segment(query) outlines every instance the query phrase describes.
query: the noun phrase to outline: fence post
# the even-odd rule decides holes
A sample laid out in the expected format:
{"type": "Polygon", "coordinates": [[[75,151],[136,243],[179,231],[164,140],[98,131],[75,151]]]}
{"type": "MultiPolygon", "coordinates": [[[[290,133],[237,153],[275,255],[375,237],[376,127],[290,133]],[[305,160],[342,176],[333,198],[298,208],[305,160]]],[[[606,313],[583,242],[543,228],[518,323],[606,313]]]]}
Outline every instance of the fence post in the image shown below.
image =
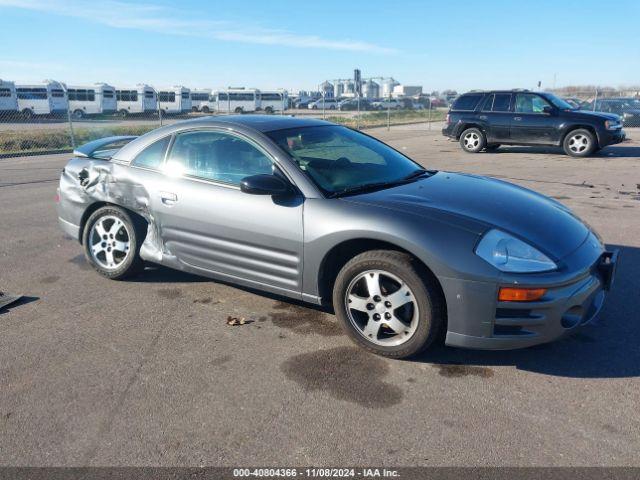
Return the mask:
{"type": "Polygon", "coordinates": [[[387,114],[387,130],[390,131],[390,103],[391,97],[390,95],[388,99],[387,114]]]}
{"type": "Polygon", "coordinates": [[[160,106],[160,99],[159,94],[155,87],[151,86],[155,95],[156,95],[156,99],[157,109],[159,117],[159,126],[161,127],[163,124],[161,107],[160,106]]]}
{"type": "Polygon", "coordinates": [[[432,106],[432,101],[430,96],[429,99],[429,103],[428,122],[428,130],[431,130],[431,124],[432,106]]]}
{"type": "Polygon", "coordinates": [[[71,145],[73,150],[76,148],[74,131],[73,128],[73,124],[70,110],[68,100],[68,93],[67,89],[66,84],[60,82],[56,82],[60,84],[63,90],[64,94],[67,99],[67,118],[69,126],[70,134],[71,145]]]}
{"type": "Polygon", "coordinates": [[[596,105],[598,97],[598,91],[596,87],[595,93],[595,97],[593,103],[593,111],[597,110],[596,109],[596,105]]]}
{"type": "Polygon", "coordinates": [[[356,129],[359,130],[360,128],[360,94],[358,93],[356,93],[357,97],[357,105],[356,124],[356,129]]]}
{"type": "Polygon", "coordinates": [[[325,92],[323,88],[322,93],[322,115],[323,121],[325,118],[325,92]]]}

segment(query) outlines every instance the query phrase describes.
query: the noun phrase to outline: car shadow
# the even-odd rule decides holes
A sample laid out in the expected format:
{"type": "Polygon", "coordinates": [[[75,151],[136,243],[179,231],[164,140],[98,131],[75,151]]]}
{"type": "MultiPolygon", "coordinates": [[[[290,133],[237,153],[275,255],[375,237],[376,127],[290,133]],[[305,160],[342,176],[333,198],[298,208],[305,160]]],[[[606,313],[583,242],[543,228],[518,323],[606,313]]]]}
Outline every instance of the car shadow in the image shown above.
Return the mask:
{"type": "Polygon", "coordinates": [[[548,375],[579,378],[623,378],[640,376],[640,293],[640,248],[626,246],[608,245],[610,249],[620,248],[620,253],[614,285],[606,300],[605,305],[596,321],[559,341],[519,350],[497,351],[465,350],[438,345],[410,361],[426,363],[436,366],[451,365],[470,367],[513,366],[519,369],[548,375]]]}
{"type": "MultiPolygon", "coordinates": [[[[497,150],[492,152],[486,152],[484,153],[497,154],[517,153],[524,154],[553,154],[567,156],[560,147],[538,146],[510,146],[504,145],[497,150]]],[[[636,146],[628,146],[617,145],[606,147],[596,153],[588,158],[619,158],[640,157],[640,147],[636,146]]]]}

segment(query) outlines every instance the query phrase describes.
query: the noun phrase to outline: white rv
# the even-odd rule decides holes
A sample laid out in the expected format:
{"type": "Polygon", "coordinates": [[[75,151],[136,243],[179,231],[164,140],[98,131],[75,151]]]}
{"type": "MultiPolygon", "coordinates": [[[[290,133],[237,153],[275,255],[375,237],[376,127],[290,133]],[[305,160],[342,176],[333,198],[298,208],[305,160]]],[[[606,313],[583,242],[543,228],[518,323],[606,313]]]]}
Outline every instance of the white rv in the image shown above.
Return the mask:
{"type": "Polygon", "coordinates": [[[18,107],[18,111],[26,118],[30,118],[36,115],[46,115],[66,113],[68,106],[67,96],[66,96],[63,85],[54,81],[46,80],[39,84],[16,85],[16,91],[18,107]]]}
{"type": "Polygon", "coordinates": [[[139,84],[134,87],[126,88],[116,88],[117,112],[120,116],[126,116],[130,114],[140,114],[149,113],[157,111],[157,99],[155,91],[152,87],[144,84],[139,84]]]}
{"type": "Polygon", "coordinates": [[[260,91],[260,95],[261,99],[260,104],[260,109],[267,113],[272,113],[276,111],[283,111],[287,109],[288,100],[288,96],[286,91],[282,90],[274,91],[266,91],[262,90],[264,91],[260,91]]]}
{"type": "Polygon", "coordinates": [[[0,80],[0,113],[16,113],[18,110],[18,105],[15,84],[12,82],[0,80]]]}
{"type": "Polygon", "coordinates": [[[237,89],[222,90],[215,92],[214,97],[216,101],[216,110],[219,112],[228,113],[232,112],[237,113],[241,113],[254,112],[260,108],[260,91],[256,89],[237,88],[237,89]]]}
{"type": "Polygon", "coordinates": [[[192,111],[197,112],[209,113],[215,109],[215,100],[212,100],[212,96],[211,89],[199,89],[195,90],[192,90],[190,95],[192,104],[192,111]]]}
{"type": "Polygon", "coordinates": [[[103,83],[99,83],[92,86],[68,86],[67,91],[69,110],[75,118],[81,118],[86,115],[91,115],[115,113],[117,108],[117,104],[115,87],[103,83]]]}
{"type": "Polygon", "coordinates": [[[191,111],[192,104],[190,94],[190,89],[182,86],[176,86],[166,89],[162,89],[158,91],[159,105],[164,114],[178,114],[191,111]]]}

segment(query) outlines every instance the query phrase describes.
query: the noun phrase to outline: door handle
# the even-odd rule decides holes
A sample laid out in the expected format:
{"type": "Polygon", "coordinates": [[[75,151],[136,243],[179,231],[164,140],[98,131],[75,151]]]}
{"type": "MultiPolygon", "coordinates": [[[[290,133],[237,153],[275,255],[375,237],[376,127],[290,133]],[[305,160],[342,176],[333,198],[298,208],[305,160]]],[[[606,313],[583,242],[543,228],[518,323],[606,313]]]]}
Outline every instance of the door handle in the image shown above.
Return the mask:
{"type": "Polygon", "coordinates": [[[481,115],[480,114],[479,119],[484,120],[488,119],[487,118],[487,116],[485,115],[481,115]]]}
{"type": "Polygon", "coordinates": [[[172,205],[176,203],[178,199],[177,200],[177,196],[175,193],[167,192],[160,192],[160,195],[162,203],[166,205],[172,205]]]}
{"type": "Polygon", "coordinates": [[[523,118],[518,116],[513,118],[515,119],[513,120],[517,121],[521,121],[522,119],[523,118]]]}

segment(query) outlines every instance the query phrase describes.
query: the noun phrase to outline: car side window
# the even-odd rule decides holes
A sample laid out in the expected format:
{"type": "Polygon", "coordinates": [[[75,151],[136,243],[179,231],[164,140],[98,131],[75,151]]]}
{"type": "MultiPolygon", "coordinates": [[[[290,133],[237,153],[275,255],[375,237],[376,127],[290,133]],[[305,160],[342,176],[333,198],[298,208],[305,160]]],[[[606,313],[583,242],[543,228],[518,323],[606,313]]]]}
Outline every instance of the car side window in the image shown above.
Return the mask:
{"type": "Polygon", "coordinates": [[[146,148],[136,156],[132,163],[133,166],[135,166],[159,170],[164,160],[164,159],[167,148],[170,142],[171,136],[167,136],[155,142],[146,148]]]}
{"type": "Polygon", "coordinates": [[[491,112],[494,101],[494,95],[493,94],[488,96],[487,97],[484,101],[481,108],[481,111],[486,112],[491,112]]]}
{"type": "Polygon", "coordinates": [[[493,112],[507,112],[510,110],[511,94],[496,94],[495,99],[493,103],[493,112]]]}
{"type": "Polygon", "coordinates": [[[219,182],[239,185],[242,179],[248,176],[260,174],[273,174],[274,168],[272,160],[256,147],[247,141],[232,135],[220,132],[210,131],[193,131],[177,134],[167,161],[168,170],[177,170],[182,174],[219,182]]]}
{"type": "Polygon", "coordinates": [[[544,107],[551,105],[538,95],[525,93],[520,93],[516,95],[516,106],[515,111],[518,113],[544,113],[544,107]]]}

